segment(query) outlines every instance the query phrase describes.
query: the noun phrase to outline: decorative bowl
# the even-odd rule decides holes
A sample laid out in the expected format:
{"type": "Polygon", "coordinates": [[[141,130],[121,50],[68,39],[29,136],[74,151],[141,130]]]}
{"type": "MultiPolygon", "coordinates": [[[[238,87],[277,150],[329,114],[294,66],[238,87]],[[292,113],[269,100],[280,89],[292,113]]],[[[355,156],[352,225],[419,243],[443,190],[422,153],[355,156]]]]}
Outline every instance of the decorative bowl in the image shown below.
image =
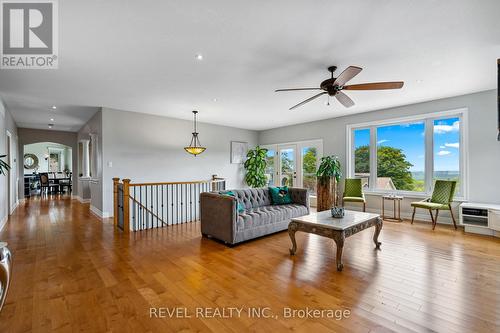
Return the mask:
{"type": "Polygon", "coordinates": [[[331,214],[333,218],[343,218],[344,216],[344,208],[342,207],[332,207],[331,210],[331,214]]]}

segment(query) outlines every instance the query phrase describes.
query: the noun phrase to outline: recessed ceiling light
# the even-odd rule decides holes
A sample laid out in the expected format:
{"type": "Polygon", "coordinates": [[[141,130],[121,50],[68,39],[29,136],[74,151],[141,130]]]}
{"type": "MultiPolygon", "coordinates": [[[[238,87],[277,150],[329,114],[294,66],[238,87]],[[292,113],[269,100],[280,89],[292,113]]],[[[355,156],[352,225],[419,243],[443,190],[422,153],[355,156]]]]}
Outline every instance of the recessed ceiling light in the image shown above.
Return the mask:
{"type": "Polygon", "coordinates": [[[214,97],[213,102],[217,102],[218,100],[219,99],[215,98],[214,97]]]}
{"type": "Polygon", "coordinates": [[[49,120],[53,122],[54,120],[54,118],[52,118],[49,120]]]}
{"type": "Polygon", "coordinates": [[[54,110],[58,108],[55,106],[50,107],[54,110]]]}
{"type": "Polygon", "coordinates": [[[197,54],[195,57],[196,59],[200,61],[203,60],[203,55],[201,54],[197,54]]]}
{"type": "Polygon", "coordinates": [[[48,124],[48,126],[50,129],[53,128],[54,125],[52,124],[48,124]]]}

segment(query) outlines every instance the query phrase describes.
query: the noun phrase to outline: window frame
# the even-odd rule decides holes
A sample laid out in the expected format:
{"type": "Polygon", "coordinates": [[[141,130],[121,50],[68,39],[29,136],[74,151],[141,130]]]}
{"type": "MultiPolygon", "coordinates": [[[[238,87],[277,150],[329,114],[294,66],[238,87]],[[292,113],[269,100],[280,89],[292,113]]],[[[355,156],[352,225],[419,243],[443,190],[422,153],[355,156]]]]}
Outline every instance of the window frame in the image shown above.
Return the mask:
{"type": "Polygon", "coordinates": [[[364,192],[368,194],[381,195],[389,193],[393,193],[407,197],[429,197],[432,193],[434,169],[434,120],[458,117],[460,122],[459,133],[459,166],[460,186],[454,199],[456,201],[465,201],[468,197],[468,149],[468,108],[461,108],[457,109],[428,113],[411,116],[387,119],[375,121],[353,124],[347,124],[346,129],[346,173],[348,177],[354,177],[354,130],[370,129],[370,167],[369,188],[364,192]],[[425,126],[425,192],[395,190],[395,191],[384,190],[373,188],[377,182],[377,128],[383,126],[398,125],[417,122],[424,122],[425,126]]]}

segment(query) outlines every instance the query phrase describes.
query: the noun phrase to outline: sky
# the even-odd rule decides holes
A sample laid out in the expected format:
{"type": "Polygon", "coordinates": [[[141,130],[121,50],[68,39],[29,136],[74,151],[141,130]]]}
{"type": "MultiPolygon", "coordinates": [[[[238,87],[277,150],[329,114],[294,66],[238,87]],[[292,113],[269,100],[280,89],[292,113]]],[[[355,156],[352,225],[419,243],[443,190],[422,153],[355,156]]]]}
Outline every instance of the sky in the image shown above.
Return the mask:
{"type": "MultiPolygon", "coordinates": [[[[425,165],[425,126],[424,122],[415,122],[417,123],[382,126],[377,128],[377,146],[389,146],[402,149],[408,161],[414,165],[409,169],[413,172],[420,171],[424,171],[425,165]]],[[[459,171],[459,118],[449,118],[434,121],[434,171],[459,171]]],[[[364,145],[368,145],[370,141],[370,136],[369,129],[363,129],[359,130],[355,130],[355,137],[354,141],[355,148],[364,145]]]]}

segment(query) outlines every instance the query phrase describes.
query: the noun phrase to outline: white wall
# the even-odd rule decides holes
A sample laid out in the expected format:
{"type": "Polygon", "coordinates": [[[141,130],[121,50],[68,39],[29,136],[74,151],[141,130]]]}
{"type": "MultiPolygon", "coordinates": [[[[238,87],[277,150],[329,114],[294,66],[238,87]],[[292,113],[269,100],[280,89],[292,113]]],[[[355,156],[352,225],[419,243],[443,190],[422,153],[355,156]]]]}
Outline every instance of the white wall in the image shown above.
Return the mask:
{"type": "MultiPolygon", "coordinates": [[[[78,141],[83,140],[91,140],[91,134],[97,138],[97,146],[92,148],[92,152],[93,156],[91,156],[92,164],[91,169],[91,178],[89,179],[79,178],[79,188],[78,197],[84,201],[90,200],[91,209],[102,217],[107,217],[107,213],[103,212],[103,180],[102,157],[103,148],[102,145],[103,141],[102,134],[102,111],[100,110],[81,128],[77,135],[78,141]]],[[[77,174],[81,174],[83,170],[78,170],[77,174]]],[[[75,154],[78,155],[78,149],[75,154]]],[[[80,166],[81,162],[77,164],[80,166]]]]}
{"type": "MultiPolygon", "coordinates": [[[[38,159],[38,164],[39,166],[37,170],[39,172],[48,172],[48,167],[49,161],[45,160],[45,156],[48,152],[48,148],[53,148],[62,150],[61,162],[63,167],[62,170],[68,169],[72,172],[72,151],[71,147],[55,143],[49,142],[40,142],[42,143],[29,144],[24,147],[24,154],[30,153],[36,155],[38,159]]],[[[35,169],[24,169],[24,174],[29,174],[34,173],[35,169]]],[[[22,161],[24,165],[24,158],[22,160],[22,161]]]]}
{"type": "MultiPolygon", "coordinates": [[[[344,170],[346,165],[346,125],[366,122],[456,109],[465,107],[469,109],[469,144],[466,148],[468,152],[469,192],[469,201],[475,201],[491,203],[500,203],[500,178],[498,174],[500,167],[500,142],[496,141],[497,131],[497,90],[491,90],[482,92],[388,109],[290,126],[259,132],[259,144],[268,144],[313,139],[324,139],[324,155],[336,154],[340,157],[344,170]]],[[[370,195],[367,199],[367,209],[378,211],[381,206],[380,197],[370,195]]],[[[403,203],[402,209],[408,213],[410,209],[410,202],[414,200],[410,198],[403,203]]]]}
{"type": "Polygon", "coordinates": [[[0,155],[7,154],[7,130],[11,135],[11,154],[10,158],[11,170],[9,175],[12,183],[10,196],[11,200],[11,207],[8,207],[8,203],[9,193],[7,176],[0,176],[0,231],[6,223],[10,211],[18,204],[17,195],[18,169],[18,146],[17,127],[9,111],[5,107],[1,99],[0,100],[0,155]]]}
{"type": "MultiPolygon", "coordinates": [[[[103,209],[105,213],[113,214],[112,203],[112,177],[129,178],[134,182],[160,182],[202,180],[210,179],[212,174],[216,174],[227,179],[227,188],[236,188],[243,187],[243,168],[241,164],[230,164],[230,141],[241,141],[248,142],[250,147],[257,145],[258,132],[246,130],[236,128],[199,123],[198,131],[201,142],[208,150],[196,157],[187,154],[183,148],[189,144],[193,127],[192,121],[121,111],[103,108],[102,113],[103,177],[103,209]]],[[[203,112],[200,112],[198,119],[203,120],[203,112]]]]}

